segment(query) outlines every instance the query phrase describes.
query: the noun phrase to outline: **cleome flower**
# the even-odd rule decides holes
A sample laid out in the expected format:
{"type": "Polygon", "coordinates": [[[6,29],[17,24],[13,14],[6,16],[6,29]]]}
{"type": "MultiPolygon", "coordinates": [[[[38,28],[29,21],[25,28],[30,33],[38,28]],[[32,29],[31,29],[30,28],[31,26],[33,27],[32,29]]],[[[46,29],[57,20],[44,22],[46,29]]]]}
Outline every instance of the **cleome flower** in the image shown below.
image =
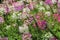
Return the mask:
{"type": "Polygon", "coordinates": [[[4,22],[4,18],[0,16],[0,23],[3,23],[4,22]]]}
{"type": "Polygon", "coordinates": [[[40,29],[44,30],[45,29],[47,24],[45,20],[39,21],[41,20],[37,20],[37,24],[40,29]]]}
{"type": "Polygon", "coordinates": [[[25,24],[21,25],[23,26],[19,26],[19,32],[22,33],[29,33],[29,30],[27,25],[25,24]]]}
{"type": "Polygon", "coordinates": [[[23,2],[15,2],[11,5],[14,6],[15,11],[19,11],[23,9],[24,7],[24,6],[23,2]]]}
{"type": "Polygon", "coordinates": [[[33,36],[29,33],[25,34],[22,35],[22,40],[32,40],[31,36],[33,36]]]}

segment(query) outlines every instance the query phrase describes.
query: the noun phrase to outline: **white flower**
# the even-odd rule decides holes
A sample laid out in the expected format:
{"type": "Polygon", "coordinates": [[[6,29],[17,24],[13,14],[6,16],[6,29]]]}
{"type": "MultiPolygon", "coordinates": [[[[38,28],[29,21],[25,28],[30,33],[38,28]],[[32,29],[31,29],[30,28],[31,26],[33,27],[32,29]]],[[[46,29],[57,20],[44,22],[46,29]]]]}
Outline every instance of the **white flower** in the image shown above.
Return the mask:
{"type": "Polygon", "coordinates": [[[19,13],[17,14],[18,18],[22,19],[21,14],[23,13],[19,13]]]}
{"type": "Polygon", "coordinates": [[[16,13],[14,13],[11,15],[12,19],[17,19],[17,17],[16,13]]]}
{"type": "Polygon", "coordinates": [[[31,10],[27,7],[23,9],[23,12],[25,12],[29,13],[30,11],[31,10]]]}
{"type": "Polygon", "coordinates": [[[43,5],[43,1],[40,1],[40,5],[43,5]]]}
{"type": "Polygon", "coordinates": [[[4,8],[2,7],[1,6],[0,11],[4,11],[4,8]]]}
{"type": "Polygon", "coordinates": [[[9,6],[10,11],[14,10],[14,6],[9,6]]]}
{"type": "Polygon", "coordinates": [[[20,17],[20,19],[24,19],[30,16],[29,15],[29,14],[25,12],[23,12],[20,17]]]}
{"type": "Polygon", "coordinates": [[[52,0],[52,2],[53,4],[57,2],[57,0],[52,0]]]}
{"type": "Polygon", "coordinates": [[[19,26],[19,32],[22,33],[29,33],[28,26],[25,24],[22,25],[24,26],[19,26]]]}
{"type": "Polygon", "coordinates": [[[46,9],[49,10],[50,10],[50,6],[48,5],[46,5],[46,9]]]}
{"type": "Polygon", "coordinates": [[[60,3],[60,0],[58,0],[58,3],[60,3]]]}
{"type": "Polygon", "coordinates": [[[38,6],[40,5],[35,5],[36,8],[40,7],[38,6]]]}
{"type": "Polygon", "coordinates": [[[48,33],[46,33],[44,37],[45,37],[49,38],[53,36],[49,31],[48,33]]]}
{"type": "Polygon", "coordinates": [[[56,13],[57,11],[57,9],[53,9],[53,12],[56,13]]]}
{"type": "Polygon", "coordinates": [[[24,27],[19,26],[19,32],[22,33],[24,32],[24,27]]]}
{"type": "Polygon", "coordinates": [[[9,25],[7,25],[6,27],[7,31],[11,26],[9,25]]]}
{"type": "Polygon", "coordinates": [[[50,16],[51,14],[52,13],[48,11],[44,13],[46,14],[44,15],[50,16]]]}
{"type": "Polygon", "coordinates": [[[40,11],[41,9],[41,11],[46,9],[42,6],[42,7],[39,8],[40,11]]]}

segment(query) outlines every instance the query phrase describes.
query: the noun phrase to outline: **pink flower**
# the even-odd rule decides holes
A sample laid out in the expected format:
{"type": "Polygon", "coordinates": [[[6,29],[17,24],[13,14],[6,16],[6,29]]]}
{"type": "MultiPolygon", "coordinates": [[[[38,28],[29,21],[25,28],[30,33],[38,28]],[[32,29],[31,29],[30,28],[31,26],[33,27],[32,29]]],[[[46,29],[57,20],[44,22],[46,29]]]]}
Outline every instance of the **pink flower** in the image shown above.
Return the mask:
{"type": "Polygon", "coordinates": [[[25,33],[27,34],[23,34],[22,39],[23,40],[30,40],[32,35],[29,33],[25,33]]]}
{"type": "Polygon", "coordinates": [[[45,20],[39,21],[41,20],[37,20],[37,24],[40,29],[44,30],[46,28],[46,24],[47,24],[45,20]]]}
{"type": "Polygon", "coordinates": [[[8,40],[8,38],[6,37],[2,38],[0,38],[0,40],[8,40]]]}
{"type": "Polygon", "coordinates": [[[15,2],[11,5],[13,5],[15,10],[18,11],[22,10],[24,8],[24,4],[20,4],[19,2],[15,2]]]}
{"type": "Polygon", "coordinates": [[[58,7],[57,12],[60,13],[60,8],[59,9],[58,7]]]}
{"type": "Polygon", "coordinates": [[[60,9],[60,3],[57,4],[60,9]]]}
{"type": "Polygon", "coordinates": [[[45,0],[45,3],[51,5],[52,4],[52,0],[45,0]]]}
{"type": "Polygon", "coordinates": [[[59,23],[60,21],[60,17],[59,15],[57,20],[58,20],[59,23]]]}
{"type": "Polygon", "coordinates": [[[16,1],[14,0],[9,0],[7,1],[11,4],[16,1]]]}
{"type": "Polygon", "coordinates": [[[32,1],[28,6],[29,9],[33,10],[34,9],[32,1]]]}
{"type": "Polygon", "coordinates": [[[7,5],[5,7],[5,13],[9,13],[10,11],[7,5]]]}
{"type": "Polygon", "coordinates": [[[58,40],[56,37],[52,37],[48,40],[58,40]]]}
{"type": "Polygon", "coordinates": [[[54,19],[58,19],[56,18],[60,15],[57,13],[55,14],[53,14],[54,19]]]}
{"type": "Polygon", "coordinates": [[[60,1],[58,0],[57,5],[59,9],[60,7],[60,1]]]}
{"type": "Polygon", "coordinates": [[[36,19],[40,19],[40,16],[38,15],[36,15],[36,19]]]}
{"type": "Polygon", "coordinates": [[[29,18],[29,22],[32,22],[33,21],[33,17],[31,15],[29,18]]]}
{"type": "Polygon", "coordinates": [[[0,17],[0,23],[3,23],[4,21],[3,17],[0,17]]]}
{"type": "Polygon", "coordinates": [[[36,24],[34,22],[33,27],[36,28],[36,24]]]}
{"type": "Polygon", "coordinates": [[[4,38],[1,39],[3,40],[8,40],[8,38],[6,37],[4,38]]]}

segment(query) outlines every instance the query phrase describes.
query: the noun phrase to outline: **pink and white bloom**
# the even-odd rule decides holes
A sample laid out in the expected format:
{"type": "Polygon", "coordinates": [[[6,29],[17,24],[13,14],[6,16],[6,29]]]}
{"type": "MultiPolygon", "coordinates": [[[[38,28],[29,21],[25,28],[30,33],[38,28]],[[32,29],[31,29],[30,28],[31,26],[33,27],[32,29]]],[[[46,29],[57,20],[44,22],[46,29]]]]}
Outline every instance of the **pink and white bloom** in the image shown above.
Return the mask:
{"type": "Polygon", "coordinates": [[[9,7],[6,5],[5,4],[4,11],[5,13],[9,13],[10,11],[9,7]]]}
{"type": "Polygon", "coordinates": [[[58,13],[54,14],[53,15],[54,19],[57,19],[59,15],[58,13]]]}
{"type": "Polygon", "coordinates": [[[59,14],[57,21],[60,22],[60,16],[59,14]]]}
{"type": "Polygon", "coordinates": [[[48,39],[50,40],[59,40],[55,37],[51,37],[51,38],[48,39]]]}
{"type": "Polygon", "coordinates": [[[45,0],[45,3],[51,5],[52,4],[52,0],[45,0]]]}
{"type": "Polygon", "coordinates": [[[40,19],[40,16],[38,15],[36,15],[36,19],[40,19]]]}
{"type": "Polygon", "coordinates": [[[60,6],[60,0],[58,0],[57,5],[59,10],[60,6]]]}
{"type": "Polygon", "coordinates": [[[19,2],[15,2],[12,4],[14,7],[15,11],[19,11],[23,9],[24,8],[24,4],[19,2]]]}
{"type": "Polygon", "coordinates": [[[4,18],[0,16],[0,23],[3,23],[4,22],[4,18]]]}
{"type": "Polygon", "coordinates": [[[34,9],[33,2],[30,2],[29,7],[28,5],[29,9],[33,10],[34,9]]]}
{"type": "Polygon", "coordinates": [[[40,29],[44,30],[45,29],[47,24],[45,20],[39,21],[41,20],[37,20],[37,24],[40,29]]]}
{"type": "Polygon", "coordinates": [[[22,35],[22,40],[32,40],[31,36],[33,36],[29,33],[25,34],[22,35]]]}
{"type": "Polygon", "coordinates": [[[23,26],[19,26],[19,32],[22,33],[29,33],[29,30],[27,25],[25,24],[21,25],[23,26]]]}

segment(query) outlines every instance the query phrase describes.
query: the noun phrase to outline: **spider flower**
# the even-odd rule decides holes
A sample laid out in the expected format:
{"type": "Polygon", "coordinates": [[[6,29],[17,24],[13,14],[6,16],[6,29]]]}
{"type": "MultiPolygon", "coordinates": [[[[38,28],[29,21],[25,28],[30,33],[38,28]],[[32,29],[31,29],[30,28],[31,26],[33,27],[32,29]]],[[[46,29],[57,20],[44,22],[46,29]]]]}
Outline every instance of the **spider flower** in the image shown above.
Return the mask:
{"type": "Polygon", "coordinates": [[[24,8],[24,4],[21,3],[21,4],[18,2],[17,2],[13,3],[13,4],[15,11],[19,11],[23,9],[24,8]]]}
{"type": "Polygon", "coordinates": [[[60,21],[60,16],[59,14],[57,21],[58,20],[59,23],[60,21]]]}
{"type": "Polygon", "coordinates": [[[29,33],[29,30],[27,25],[25,24],[21,26],[19,26],[19,32],[22,33],[29,33]]]}
{"type": "Polygon", "coordinates": [[[57,6],[58,6],[59,9],[60,7],[60,0],[58,0],[57,6]]]}
{"type": "Polygon", "coordinates": [[[6,37],[2,38],[2,40],[9,40],[7,39],[9,38],[6,37]]]}
{"type": "Polygon", "coordinates": [[[57,38],[56,37],[53,37],[49,38],[49,40],[57,40],[57,38]]]}
{"type": "Polygon", "coordinates": [[[0,23],[3,23],[4,21],[3,17],[0,17],[0,23]]]}
{"type": "Polygon", "coordinates": [[[38,27],[43,30],[46,28],[46,24],[47,24],[45,20],[42,21],[38,20],[37,23],[38,27]]]}
{"type": "Polygon", "coordinates": [[[22,40],[32,40],[31,36],[33,36],[29,33],[25,34],[22,35],[22,40]]]}
{"type": "Polygon", "coordinates": [[[45,0],[45,3],[50,5],[51,3],[52,5],[52,0],[45,0]]]}
{"type": "Polygon", "coordinates": [[[6,6],[5,9],[5,13],[9,13],[10,11],[8,6],[6,6]]]}
{"type": "Polygon", "coordinates": [[[33,10],[34,9],[32,1],[28,6],[29,9],[33,10]]]}
{"type": "Polygon", "coordinates": [[[40,16],[38,15],[36,15],[36,19],[40,19],[40,16]]]}
{"type": "Polygon", "coordinates": [[[59,9],[58,7],[57,12],[60,13],[60,8],[59,9]]]}
{"type": "Polygon", "coordinates": [[[57,19],[59,15],[58,13],[54,14],[53,15],[54,19],[57,19]]]}

